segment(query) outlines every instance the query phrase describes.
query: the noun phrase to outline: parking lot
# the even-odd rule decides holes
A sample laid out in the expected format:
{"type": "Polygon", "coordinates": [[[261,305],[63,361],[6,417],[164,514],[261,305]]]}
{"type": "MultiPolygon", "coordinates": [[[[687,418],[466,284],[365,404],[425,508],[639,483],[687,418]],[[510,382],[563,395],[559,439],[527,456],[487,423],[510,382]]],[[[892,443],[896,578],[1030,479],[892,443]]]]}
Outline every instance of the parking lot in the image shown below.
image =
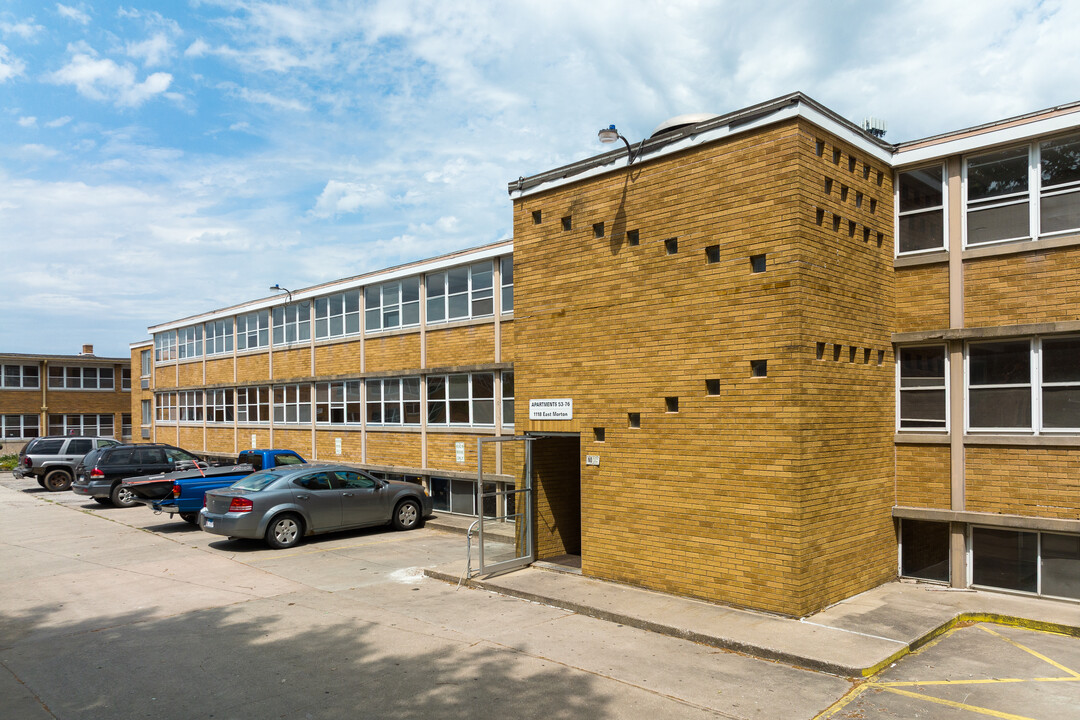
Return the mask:
{"type": "Polygon", "coordinates": [[[532,603],[424,578],[419,568],[464,560],[464,537],[430,528],[402,533],[379,529],[310,538],[292,550],[274,551],[255,541],[230,541],[142,508],[109,508],[66,493],[45,493],[33,482],[0,473],[0,702],[4,718],[165,718],[516,717],[572,718],[705,717],[744,718],[998,717],[1070,718],[1080,703],[1080,639],[984,624],[958,629],[864,683],[789,667],[532,603]]]}

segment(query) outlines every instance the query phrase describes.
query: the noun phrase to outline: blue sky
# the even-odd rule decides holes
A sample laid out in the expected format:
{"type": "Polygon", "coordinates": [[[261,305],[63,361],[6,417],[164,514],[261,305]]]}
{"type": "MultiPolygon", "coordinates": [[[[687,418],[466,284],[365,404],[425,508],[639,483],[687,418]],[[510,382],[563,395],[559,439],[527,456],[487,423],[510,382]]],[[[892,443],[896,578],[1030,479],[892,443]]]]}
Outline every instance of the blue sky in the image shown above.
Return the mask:
{"type": "Polygon", "coordinates": [[[99,355],[126,356],[128,344],[146,338],[146,326],[268,295],[274,282],[292,289],[511,237],[513,220],[506,182],[601,152],[595,132],[613,122],[634,142],[671,116],[689,112],[724,113],[799,89],[856,123],[870,115],[888,120],[887,141],[910,140],[1080,99],[1080,2],[991,0],[975,2],[777,2],[611,1],[477,2],[392,0],[388,2],[218,0],[60,3],[0,0],[0,352],[74,353],[91,342],[99,355]]]}

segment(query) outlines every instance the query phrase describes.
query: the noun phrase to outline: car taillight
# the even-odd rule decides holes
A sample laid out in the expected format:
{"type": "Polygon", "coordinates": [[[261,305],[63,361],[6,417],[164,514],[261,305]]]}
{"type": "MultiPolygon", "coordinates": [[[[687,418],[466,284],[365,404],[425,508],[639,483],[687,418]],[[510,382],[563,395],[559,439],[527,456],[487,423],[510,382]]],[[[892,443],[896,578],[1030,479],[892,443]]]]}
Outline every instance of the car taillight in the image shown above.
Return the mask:
{"type": "Polygon", "coordinates": [[[181,486],[178,484],[174,484],[171,491],[174,498],[179,498],[181,494],[181,486]]]}
{"type": "Polygon", "coordinates": [[[253,503],[250,499],[242,497],[234,497],[231,501],[229,509],[229,512],[240,512],[240,513],[252,511],[253,507],[253,503]]]}
{"type": "Polygon", "coordinates": [[[23,460],[23,465],[28,468],[32,467],[32,461],[30,457],[26,456],[23,460]]]}
{"type": "Polygon", "coordinates": [[[96,467],[90,471],[89,478],[103,478],[105,473],[96,467]]]}

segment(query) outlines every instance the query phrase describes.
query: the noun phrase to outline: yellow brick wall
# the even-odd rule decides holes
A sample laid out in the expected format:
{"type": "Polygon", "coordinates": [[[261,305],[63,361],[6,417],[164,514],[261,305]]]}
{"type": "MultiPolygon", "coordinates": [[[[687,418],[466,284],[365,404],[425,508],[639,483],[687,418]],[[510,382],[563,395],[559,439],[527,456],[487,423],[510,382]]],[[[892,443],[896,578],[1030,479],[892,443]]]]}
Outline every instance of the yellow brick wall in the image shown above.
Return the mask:
{"type": "Polygon", "coordinates": [[[309,377],[311,373],[311,348],[306,348],[277,351],[273,352],[273,371],[275,379],[305,377],[309,377]]]}
{"type": "Polygon", "coordinates": [[[361,372],[361,361],[360,340],[317,346],[315,351],[316,365],[316,374],[325,376],[332,375],[343,375],[361,372]]]}
{"type": "Polygon", "coordinates": [[[891,176],[861,178],[862,158],[855,173],[833,166],[814,156],[815,131],[793,122],[640,166],[524,199],[515,203],[515,327],[518,430],[580,431],[584,454],[600,454],[600,466],[581,469],[582,563],[587,574],[682,594],[794,614],[807,612],[895,575],[895,541],[881,539],[892,501],[892,291],[891,176]],[[574,398],[573,422],[525,421],[529,398],[574,398]],[[841,362],[814,360],[817,341],[844,344],[841,362]],[[750,378],[750,361],[768,360],[768,378],[750,378]],[[751,273],[750,255],[766,254],[766,273],[751,273]],[[706,378],[719,380],[720,396],[706,396],[706,378]],[[719,262],[706,264],[706,247],[719,245],[719,262]],[[679,413],[666,413],[665,397],[679,397],[679,413]],[[835,176],[832,196],[823,195],[823,175],[835,176]],[[628,429],[628,413],[640,413],[641,429],[628,429]],[[664,239],[678,239],[678,253],[667,255],[664,239]],[[605,443],[593,443],[594,427],[605,428],[605,443]],[[627,244],[627,230],[638,230],[640,245],[627,244]],[[821,227],[815,221],[818,206],[831,218],[821,227]],[[572,231],[562,231],[560,217],[572,216],[572,231]],[[593,224],[604,222],[604,237],[594,238],[593,224]],[[850,345],[858,346],[857,362],[847,360],[850,345]],[[862,207],[855,208],[855,192],[865,193],[862,207]],[[535,226],[532,211],[541,209],[543,221],[535,226]],[[832,230],[833,213],[843,218],[837,231],[832,230]],[[857,222],[854,236],[848,235],[848,218],[857,222]],[[851,188],[841,201],[840,184],[851,188]]]}
{"type": "Polygon", "coordinates": [[[494,362],[494,324],[484,324],[465,327],[431,330],[427,333],[426,344],[427,367],[442,367],[494,362]]]}
{"type": "Polygon", "coordinates": [[[230,383],[234,381],[234,370],[232,357],[209,359],[206,363],[206,381],[208,385],[230,383]]]}
{"type": "Polygon", "coordinates": [[[367,434],[367,462],[371,464],[405,467],[421,467],[421,459],[420,432],[403,432],[383,431],[373,432],[369,430],[367,434]]]}
{"type": "Polygon", "coordinates": [[[0,391],[0,414],[39,414],[42,403],[41,390],[6,390],[0,391]]]}
{"type": "Polygon", "coordinates": [[[501,344],[500,342],[501,358],[501,362],[513,362],[514,358],[514,325],[513,321],[509,321],[500,323],[501,344]]]}
{"type": "Polygon", "coordinates": [[[896,450],[896,505],[908,507],[917,507],[943,509],[951,509],[950,458],[950,449],[948,445],[897,445],[896,450]]]}
{"type": "Polygon", "coordinates": [[[142,371],[141,352],[148,349],[152,352],[152,348],[142,347],[131,348],[131,378],[130,409],[132,424],[132,435],[129,441],[137,443],[150,441],[142,437],[142,400],[151,400],[151,416],[146,420],[149,425],[153,420],[153,384],[151,376],[150,388],[142,390],[142,371]]]}
{"type": "Polygon", "coordinates": [[[193,452],[197,452],[208,449],[204,445],[203,431],[201,427],[194,427],[182,425],[179,429],[179,438],[178,442],[180,447],[193,452]]]}
{"type": "Polygon", "coordinates": [[[207,441],[205,450],[211,452],[231,454],[236,453],[235,444],[235,435],[232,427],[208,426],[206,432],[207,441]]]}
{"type": "Polygon", "coordinates": [[[967,447],[965,455],[965,491],[966,509],[972,511],[1067,519],[1080,519],[1080,460],[1075,449],[1060,448],[987,447],[967,447]]]}
{"type": "Polygon", "coordinates": [[[381,337],[368,338],[365,343],[365,367],[367,372],[375,372],[421,367],[420,344],[420,336],[418,332],[381,337]]]}
{"type": "Polygon", "coordinates": [[[332,430],[318,430],[316,436],[317,460],[324,462],[349,462],[358,463],[362,462],[362,437],[359,427],[354,429],[336,428],[332,430]],[[335,452],[336,446],[336,438],[341,438],[342,444],[342,452],[339,456],[335,452]]]}
{"type": "Polygon", "coordinates": [[[964,263],[965,309],[965,324],[970,327],[1080,320],[1080,287],[1075,280],[1080,274],[1080,247],[1070,247],[998,257],[969,260],[964,263]]]}
{"type": "Polygon", "coordinates": [[[179,363],[177,370],[177,385],[181,387],[188,387],[203,385],[203,379],[202,364],[201,360],[179,363]]]}
{"type": "Polygon", "coordinates": [[[909,332],[923,330],[937,330],[949,327],[949,290],[948,263],[897,269],[895,273],[896,289],[896,319],[895,332],[909,332]]]}
{"type": "Polygon", "coordinates": [[[277,448],[293,450],[307,459],[312,455],[312,441],[310,429],[283,429],[280,425],[274,429],[274,435],[273,446],[277,448]]]}
{"type": "Polygon", "coordinates": [[[239,356],[236,359],[237,377],[240,382],[260,381],[269,379],[269,360],[267,352],[260,352],[255,354],[239,356]]]}
{"type": "Polygon", "coordinates": [[[256,448],[261,449],[271,448],[270,429],[264,426],[257,427],[240,425],[237,431],[237,447],[239,451],[256,448]],[[251,443],[252,435],[255,435],[255,442],[251,443]]]}

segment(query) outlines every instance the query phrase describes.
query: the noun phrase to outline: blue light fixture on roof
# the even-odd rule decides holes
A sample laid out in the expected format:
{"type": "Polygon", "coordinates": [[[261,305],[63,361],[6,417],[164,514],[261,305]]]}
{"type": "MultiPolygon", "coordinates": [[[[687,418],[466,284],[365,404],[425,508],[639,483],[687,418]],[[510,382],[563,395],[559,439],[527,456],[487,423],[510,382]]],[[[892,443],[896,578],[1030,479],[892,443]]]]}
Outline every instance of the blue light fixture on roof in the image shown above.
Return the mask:
{"type": "MultiPolygon", "coordinates": [[[[601,129],[598,133],[598,138],[602,144],[609,144],[621,139],[626,146],[628,154],[628,165],[634,161],[635,157],[634,151],[626,138],[618,132],[615,125],[613,124],[607,128],[601,129]]],[[[643,140],[638,149],[638,155],[640,155],[641,147],[643,140]]]]}

